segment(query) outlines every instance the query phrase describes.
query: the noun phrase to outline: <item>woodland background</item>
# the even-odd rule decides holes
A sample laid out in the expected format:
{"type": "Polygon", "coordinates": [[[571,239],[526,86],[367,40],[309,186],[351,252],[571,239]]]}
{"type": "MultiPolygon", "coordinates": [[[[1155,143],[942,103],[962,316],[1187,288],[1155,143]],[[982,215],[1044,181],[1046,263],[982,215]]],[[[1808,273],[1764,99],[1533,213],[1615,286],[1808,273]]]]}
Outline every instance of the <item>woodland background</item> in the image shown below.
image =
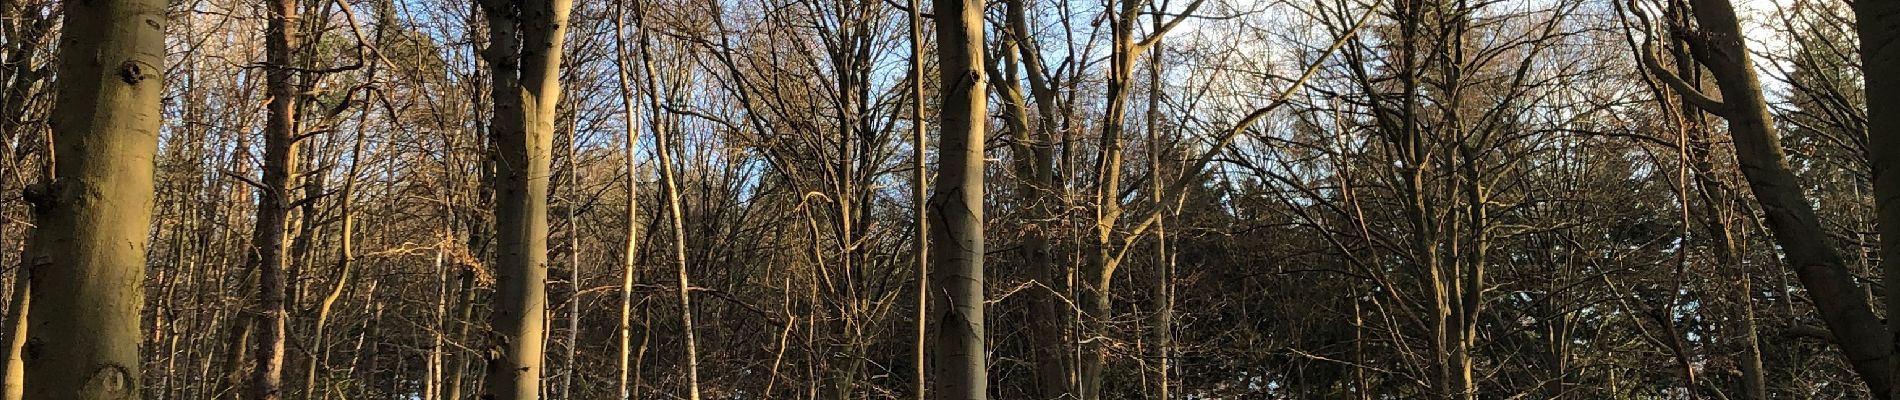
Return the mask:
{"type": "MultiPolygon", "coordinates": [[[[1856,372],[1851,342],[1818,309],[1859,302],[1866,312],[1884,310],[1868,119],[1854,14],[1847,3],[1825,0],[1744,3],[1738,27],[1718,24],[1727,0],[996,0],[979,6],[987,111],[981,187],[989,395],[995,398],[1389,399],[1426,397],[1503,399],[1882,398],[1856,372]],[[1813,209],[1806,234],[1770,235],[1791,203],[1766,202],[1750,169],[1779,162],[1795,178],[1777,187],[1813,209]],[[1839,287],[1811,291],[1798,253],[1817,249],[1836,255],[1839,287]],[[1740,126],[1746,69],[1771,129],[1740,126]],[[1726,101],[1730,111],[1706,112],[1707,101],[1726,101]]],[[[549,177],[542,398],[685,398],[691,384],[707,399],[918,399],[920,178],[937,179],[938,27],[947,17],[922,10],[920,53],[912,49],[910,5],[878,0],[621,0],[573,3],[558,70],[549,177]],[[679,319],[684,275],[691,274],[691,326],[679,319]]],[[[162,116],[140,326],[143,399],[245,398],[260,364],[259,213],[281,211],[284,398],[465,399],[481,389],[497,283],[492,109],[491,22],[474,3],[443,0],[281,0],[299,19],[252,0],[173,0],[165,4],[162,116]],[[272,100],[289,98],[292,152],[267,152],[265,132],[272,100]],[[280,57],[268,56],[273,38],[289,39],[280,57]],[[272,73],[289,86],[266,91],[272,73]]],[[[33,191],[49,160],[62,2],[0,1],[0,300],[17,384],[25,294],[22,248],[35,225],[33,191]]]]}

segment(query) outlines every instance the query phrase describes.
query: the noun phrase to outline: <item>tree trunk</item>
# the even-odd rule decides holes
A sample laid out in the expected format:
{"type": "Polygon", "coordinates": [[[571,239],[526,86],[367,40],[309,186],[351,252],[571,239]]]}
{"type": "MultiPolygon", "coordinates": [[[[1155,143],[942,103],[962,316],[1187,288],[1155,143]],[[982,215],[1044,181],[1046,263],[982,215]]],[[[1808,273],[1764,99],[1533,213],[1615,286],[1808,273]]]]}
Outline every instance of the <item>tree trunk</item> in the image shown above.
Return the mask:
{"type": "Polygon", "coordinates": [[[674,159],[671,139],[666,128],[654,129],[659,157],[660,168],[673,242],[673,261],[676,266],[676,284],[675,291],[678,296],[679,316],[685,339],[685,363],[688,380],[688,398],[696,400],[700,398],[697,358],[697,345],[695,340],[691,294],[693,290],[690,280],[683,212],[678,181],[673,165],[674,159]]]}
{"type": "Polygon", "coordinates": [[[226,315],[224,346],[225,352],[222,358],[224,370],[221,384],[216,389],[216,398],[223,400],[234,400],[242,397],[249,357],[251,339],[255,325],[250,317],[240,312],[226,315]]]}
{"type": "Polygon", "coordinates": [[[31,292],[35,295],[28,315],[61,317],[31,319],[25,354],[27,398],[39,400],[129,400],[141,398],[140,330],[146,246],[154,201],[154,162],[161,119],[160,100],[164,84],[164,27],[166,3],[155,0],[101,0],[66,4],[57,83],[58,93],[52,124],[54,174],[32,194],[39,224],[28,241],[31,292]]]}
{"type": "Polygon", "coordinates": [[[1096,209],[1094,225],[1094,241],[1084,273],[1088,281],[1083,292],[1087,340],[1080,372],[1080,399],[1085,400],[1100,400],[1102,389],[1109,348],[1109,321],[1113,312],[1111,284],[1121,261],[1115,251],[1118,237],[1117,230],[1122,212],[1121,195],[1124,150],[1123,135],[1128,99],[1136,61],[1141,51],[1133,37],[1140,0],[1122,0],[1114,2],[1108,16],[1111,27],[1112,49],[1110,59],[1111,69],[1106,82],[1107,107],[1102,127],[1094,197],[1096,209]]]}
{"type": "Polygon", "coordinates": [[[1071,341],[1065,333],[1070,317],[1062,295],[1068,287],[1064,270],[1056,264],[1050,245],[1051,228],[1060,226],[1058,211],[1063,205],[1058,193],[1052,140],[1055,94],[1044,76],[1045,70],[1027,22],[1026,0],[1005,0],[1005,7],[1010,41],[1004,42],[1008,46],[999,93],[1006,103],[1006,119],[1011,136],[1011,150],[1021,204],[1030,211],[1022,222],[1021,259],[1040,286],[1028,292],[1031,318],[1029,335],[1032,351],[1038,399],[1075,399],[1076,382],[1071,341]],[[1027,78],[1036,105],[1033,115],[1021,87],[1022,78],[1027,78]]]}
{"type": "Polygon", "coordinates": [[[26,342],[28,310],[31,301],[29,279],[26,268],[20,268],[14,277],[6,314],[6,324],[0,334],[0,346],[4,346],[5,356],[0,359],[0,379],[4,379],[4,384],[0,384],[0,400],[22,400],[24,393],[24,367],[22,351],[26,342]]]}
{"type": "MultiPolygon", "coordinates": [[[[1734,200],[1732,188],[1717,178],[1711,154],[1714,141],[1713,130],[1705,113],[1692,103],[1679,101],[1666,101],[1665,107],[1676,107],[1688,135],[1685,152],[1695,177],[1696,192],[1704,208],[1703,224],[1708,234],[1718,267],[1735,268],[1736,287],[1732,301],[1738,304],[1739,316],[1733,329],[1737,331],[1740,350],[1736,357],[1741,376],[1738,398],[1745,400],[1767,400],[1766,373],[1761,354],[1751,275],[1742,255],[1743,251],[1736,240],[1734,228],[1731,222],[1737,214],[1749,214],[1753,212],[1738,208],[1734,200]]],[[[1700,82],[1701,66],[1694,61],[1680,40],[1672,41],[1671,51],[1678,76],[1691,77],[1689,82],[1700,82]]]]}
{"type": "Polygon", "coordinates": [[[268,114],[264,136],[263,177],[250,257],[258,273],[259,315],[253,319],[257,336],[252,383],[252,399],[274,400],[282,398],[282,377],[287,325],[285,271],[289,264],[287,235],[298,156],[296,111],[297,93],[291,56],[296,45],[299,19],[296,0],[273,0],[268,3],[271,14],[266,32],[268,114]]]}
{"type": "Polygon", "coordinates": [[[947,400],[986,400],[988,389],[985,339],[984,232],[984,138],[988,111],[985,81],[983,3],[975,0],[938,0],[933,7],[939,25],[937,31],[941,105],[938,173],[928,211],[931,219],[931,264],[935,266],[931,279],[944,293],[933,309],[938,311],[934,366],[937,398],[947,400]]]}
{"type": "Polygon", "coordinates": [[[645,9],[639,9],[636,24],[641,26],[640,40],[641,60],[646,79],[647,99],[650,111],[654,113],[650,118],[650,130],[654,133],[662,183],[663,194],[671,229],[672,241],[672,260],[675,264],[677,301],[684,344],[684,364],[687,380],[687,397],[692,400],[700,400],[701,394],[698,367],[698,353],[691,301],[692,288],[688,263],[687,246],[679,184],[674,166],[674,144],[670,135],[672,123],[662,121],[662,95],[660,91],[660,77],[656,74],[651,39],[647,30],[645,9]]]}
{"type": "MultiPolygon", "coordinates": [[[[1163,143],[1159,125],[1164,86],[1162,75],[1164,50],[1157,44],[1149,60],[1149,75],[1150,89],[1145,117],[1150,175],[1150,189],[1158,207],[1166,208],[1163,217],[1154,223],[1154,262],[1155,280],[1151,300],[1153,317],[1150,359],[1155,363],[1155,388],[1152,394],[1152,399],[1167,400],[1171,398],[1171,380],[1170,361],[1174,318],[1173,287],[1174,258],[1170,248],[1165,222],[1166,214],[1171,214],[1175,208],[1167,204],[1163,163],[1163,153],[1167,145],[1163,143]]],[[[1160,30],[1163,24],[1162,17],[1157,14],[1154,18],[1154,30],[1160,30]]]]}
{"type": "Polygon", "coordinates": [[[632,80],[628,71],[633,67],[629,60],[633,56],[626,47],[624,12],[618,5],[614,10],[614,51],[618,88],[625,120],[624,145],[627,187],[625,193],[627,202],[624,212],[626,223],[620,307],[618,325],[619,342],[616,375],[618,400],[631,400],[635,389],[630,382],[632,355],[631,326],[632,322],[633,292],[637,274],[638,244],[638,185],[639,179],[637,153],[639,136],[638,123],[635,119],[637,99],[634,93],[632,80]]]}
{"type": "Polygon", "coordinates": [[[347,183],[344,190],[340,195],[342,202],[339,255],[336,261],[336,270],[335,283],[318,304],[312,329],[313,353],[307,362],[308,372],[306,377],[305,394],[306,398],[328,398],[314,394],[318,390],[327,390],[327,388],[319,389],[320,383],[329,376],[321,369],[327,365],[328,348],[326,344],[325,331],[335,305],[350,286],[352,266],[355,258],[353,242],[354,226],[354,216],[350,198],[353,194],[354,180],[353,172],[351,182],[347,183]]]}
{"type": "Polygon", "coordinates": [[[495,147],[496,171],[494,178],[496,227],[499,244],[496,267],[496,298],[491,317],[492,332],[483,398],[502,400],[536,399],[540,392],[545,337],[546,302],[548,189],[555,108],[560,100],[559,68],[571,4],[569,0],[502,1],[486,0],[480,2],[490,27],[490,46],[484,55],[490,67],[494,103],[490,134],[495,147]]]}
{"type": "MultiPolygon", "coordinates": [[[[41,51],[40,46],[46,42],[42,38],[50,34],[50,23],[55,16],[42,16],[35,7],[28,7],[16,1],[0,2],[0,19],[16,25],[0,25],[0,35],[10,36],[8,46],[0,47],[0,59],[11,65],[0,69],[0,153],[0,165],[21,166],[27,157],[24,133],[38,131],[26,129],[29,125],[23,121],[38,113],[29,111],[28,100],[44,91],[36,89],[46,74],[44,63],[24,62],[41,51]]],[[[0,325],[0,400],[21,400],[24,376],[22,352],[26,337],[29,283],[27,269],[6,265],[14,272],[8,288],[4,325],[0,325]]],[[[0,246],[11,246],[12,219],[0,216],[0,246]]],[[[0,173],[0,191],[11,190],[18,181],[10,178],[26,176],[0,173]]],[[[14,248],[6,247],[0,251],[11,252],[14,248]]],[[[6,206],[0,206],[0,213],[4,213],[6,206]]]]}
{"type": "Polygon", "coordinates": [[[928,391],[926,350],[928,345],[929,275],[929,226],[926,211],[928,204],[927,138],[925,133],[924,62],[924,51],[921,9],[921,0],[909,0],[907,17],[911,54],[909,62],[911,108],[913,188],[912,203],[916,214],[915,227],[916,231],[913,245],[917,293],[913,355],[915,381],[913,387],[915,400],[926,400],[928,391]]]}
{"type": "MultiPolygon", "coordinates": [[[[1821,222],[1788,162],[1742,34],[1732,3],[1728,0],[1692,0],[1693,17],[1702,34],[1689,36],[1695,58],[1708,68],[1721,94],[1721,103],[1706,97],[1656,64],[1653,54],[1646,50],[1645,63],[1686,98],[1701,107],[1728,120],[1740,168],[1765,215],[1768,227],[1849,363],[1878,398],[1889,398],[1893,380],[1891,358],[1894,346],[1886,328],[1872,310],[1821,222]]],[[[1870,90],[1879,83],[1870,79],[1870,90]]]]}
{"type": "MultiPolygon", "coordinates": [[[[1889,315],[1900,308],[1900,115],[1890,111],[1900,107],[1900,73],[1900,50],[1892,46],[1900,38],[1900,28],[1894,25],[1900,21],[1900,4],[1889,1],[1862,1],[1852,2],[1861,45],[1860,50],[1867,110],[1874,111],[1867,114],[1868,154],[1872,167],[1875,204],[1878,211],[1876,223],[1880,238],[1880,265],[1886,284],[1886,301],[1889,315]]],[[[1900,398],[1900,385],[1891,384],[1900,380],[1900,368],[1893,368],[1890,363],[1889,375],[1883,377],[1888,389],[1884,394],[1874,383],[1867,371],[1860,371],[1872,390],[1889,398],[1900,398]]],[[[1888,335],[1889,342],[1879,346],[1889,351],[1900,346],[1900,336],[1888,335]]],[[[1900,318],[1888,318],[1889,332],[1900,332],[1900,318]]]]}
{"type": "Polygon", "coordinates": [[[576,216],[576,209],[580,207],[577,202],[578,170],[577,158],[579,145],[578,134],[570,134],[568,162],[569,166],[566,202],[568,231],[568,242],[569,284],[571,291],[567,299],[568,305],[567,348],[561,388],[562,398],[573,399],[573,379],[577,369],[577,358],[582,317],[581,298],[584,289],[581,282],[580,247],[578,227],[580,223],[576,216]]]}

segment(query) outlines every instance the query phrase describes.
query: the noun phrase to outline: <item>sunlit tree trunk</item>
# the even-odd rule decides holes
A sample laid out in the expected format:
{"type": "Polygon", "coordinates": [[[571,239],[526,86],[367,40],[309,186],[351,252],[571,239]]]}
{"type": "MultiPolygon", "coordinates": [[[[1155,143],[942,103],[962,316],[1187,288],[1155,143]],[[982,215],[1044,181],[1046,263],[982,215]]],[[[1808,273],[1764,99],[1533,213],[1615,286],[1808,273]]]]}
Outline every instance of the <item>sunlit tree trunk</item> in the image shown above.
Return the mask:
{"type": "Polygon", "coordinates": [[[688,262],[685,222],[677,173],[674,164],[676,157],[672,134],[674,125],[666,121],[661,114],[663,96],[660,89],[660,76],[656,73],[651,36],[646,25],[647,9],[636,9],[636,24],[641,26],[640,39],[641,61],[645,79],[646,96],[650,113],[649,126],[655,138],[662,189],[672,238],[672,261],[675,265],[676,281],[675,289],[679,310],[678,318],[683,334],[684,369],[687,380],[687,398],[697,400],[701,399],[701,386],[698,361],[698,347],[691,296],[693,290],[688,262]]]}
{"type": "MultiPolygon", "coordinates": [[[[305,398],[327,399],[328,387],[322,383],[328,376],[328,371],[321,370],[328,365],[328,340],[325,333],[335,307],[352,283],[352,270],[356,256],[354,247],[355,223],[355,207],[352,198],[357,186],[357,179],[362,163],[353,163],[343,189],[338,195],[340,200],[339,253],[335,262],[335,272],[334,283],[319,301],[316,307],[311,336],[314,354],[307,361],[307,372],[304,393],[305,398]]],[[[363,136],[357,136],[350,156],[354,159],[361,156],[364,144],[363,136]]]]}
{"type": "Polygon", "coordinates": [[[619,400],[631,400],[635,389],[630,383],[632,354],[632,323],[633,293],[637,272],[639,230],[638,225],[638,186],[639,179],[637,153],[639,137],[638,122],[636,118],[638,99],[635,94],[630,70],[634,67],[630,60],[633,56],[627,47],[623,6],[614,9],[614,51],[617,81],[624,119],[624,130],[623,147],[627,186],[625,194],[627,203],[624,212],[626,227],[623,253],[621,299],[618,324],[617,391],[619,400]]]}
{"type": "Polygon", "coordinates": [[[154,163],[161,117],[160,106],[166,64],[164,46],[165,2],[152,0],[100,0],[63,4],[65,15],[57,84],[58,95],[52,122],[53,174],[31,193],[38,221],[27,248],[33,298],[29,311],[29,348],[24,357],[27,398],[39,400],[132,400],[141,398],[140,328],[147,240],[154,202],[154,163]]]}
{"type": "Polygon", "coordinates": [[[498,239],[495,304],[491,316],[492,333],[483,398],[502,400],[535,399],[540,394],[545,338],[546,300],[548,191],[555,112],[561,93],[559,74],[571,2],[567,0],[508,1],[486,0],[480,2],[490,27],[490,45],[485,54],[492,80],[493,113],[490,132],[495,149],[495,223],[498,239]]]}
{"type": "MultiPolygon", "coordinates": [[[[0,48],[0,92],[0,152],[24,147],[29,133],[37,135],[36,125],[26,122],[42,114],[30,111],[29,105],[34,97],[45,94],[40,85],[50,74],[51,64],[30,61],[51,43],[51,26],[58,16],[39,13],[38,7],[30,7],[17,1],[0,3],[0,20],[10,21],[0,25],[0,36],[8,37],[8,45],[0,48]]],[[[0,325],[0,400],[20,400],[23,395],[24,370],[22,350],[26,341],[27,315],[30,299],[27,269],[5,264],[0,268],[15,271],[8,286],[4,325],[0,325]]],[[[13,242],[11,219],[0,215],[0,246],[11,246],[13,242]]],[[[28,154],[22,150],[0,155],[0,165],[24,166],[28,154]]],[[[30,174],[0,174],[0,191],[10,190],[30,174]]],[[[3,247],[0,252],[13,252],[15,248],[3,247]]],[[[0,213],[7,209],[0,205],[0,213]]]]}
{"type": "MultiPolygon", "coordinates": [[[[1101,399],[1111,339],[1108,321],[1112,318],[1113,284],[1116,272],[1123,263],[1126,246],[1142,235],[1122,233],[1123,201],[1122,179],[1124,156],[1124,132],[1135,73],[1140,57],[1157,45],[1169,30],[1198,9],[1202,1],[1191,1],[1178,16],[1157,24],[1145,37],[1137,38],[1136,33],[1143,7],[1151,3],[1143,0],[1119,0],[1110,5],[1105,18],[1110,26],[1110,69],[1106,79],[1106,109],[1099,140],[1094,192],[1095,216],[1093,223],[1093,239],[1080,280],[1085,280],[1080,297],[1085,316],[1086,334],[1092,336],[1083,352],[1079,374],[1079,397],[1084,400],[1101,399]]],[[[1150,226],[1157,221],[1141,221],[1150,226]]]]}
{"type": "Polygon", "coordinates": [[[1121,261],[1116,252],[1119,225],[1122,214],[1122,183],[1124,148],[1123,127],[1137,60],[1142,49],[1133,36],[1141,0],[1121,0],[1113,2],[1107,16],[1111,40],[1110,69],[1106,84],[1107,106],[1100,139],[1093,197],[1095,208],[1092,243],[1083,274],[1082,306],[1085,311],[1086,343],[1080,370],[1080,395],[1083,400],[1100,400],[1108,360],[1110,329],[1108,322],[1112,317],[1112,285],[1121,261]]]}
{"type": "MultiPolygon", "coordinates": [[[[1149,341],[1152,353],[1147,355],[1154,364],[1155,384],[1152,399],[1167,400],[1171,398],[1171,380],[1170,361],[1173,336],[1172,328],[1174,323],[1173,284],[1174,261],[1164,220],[1172,211],[1160,211],[1164,214],[1154,225],[1153,263],[1155,279],[1151,295],[1152,335],[1149,341]]],[[[1154,178],[1150,180],[1150,194],[1159,202],[1155,206],[1170,209],[1176,208],[1166,202],[1179,199],[1166,199],[1167,180],[1159,178],[1164,176],[1163,157],[1167,144],[1163,143],[1159,125],[1164,86],[1162,75],[1164,51],[1158,43],[1149,59],[1149,97],[1144,119],[1146,123],[1149,171],[1154,178]]],[[[1164,20],[1158,14],[1154,16],[1154,29],[1159,29],[1164,20]]]]}
{"type": "Polygon", "coordinates": [[[910,76],[909,95],[911,101],[910,116],[912,124],[912,204],[916,214],[915,226],[916,232],[913,245],[917,294],[916,302],[913,356],[915,381],[913,387],[915,400],[926,400],[928,390],[926,349],[928,345],[929,275],[929,251],[928,194],[927,189],[928,175],[926,155],[928,142],[925,123],[924,64],[924,38],[922,28],[923,24],[921,0],[909,0],[907,11],[908,36],[911,53],[908,62],[910,76]]]}
{"type": "Polygon", "coordinates": [[[274,400],[282,397],[282,380],[287,324],[285,271],[289,264],[287,231],[292,207],[293,185],[297,176],[298,142],[296,107],[298,94],[294,84],[295,75],[291,59],[298,39],[299,11],[295,0],[269,0],[270,15],[266,35],[266,93],[268,97],[268,116],[264,132],[263,179],[259,183],[259,202],[254,229],[250,263],[258,273],[258,315],[253,318],[256,348],[251,386],[253,400],[274,400]]]}
{"type": "Polygon", "coordinates": [[[28,312],[31,299],[30,293],[29,276],[25,273],[27,269],[19,269],[15,276],[6,314],[7,321],[0,333],[0,346],[4,346],[5,356],[0,362],[5,364],[0,366],[0,379],[4,379],[4,384],[0,384],[0,400],[21,400],[24,393],[24,366],[22,350],[26,341],[28,312]]]}
{"type": "Polygon", "coordinates": [[[984,141],[988,109],[986,93],[983,2],[971,0],[940,0],[935,2],[941,103],[938,174],[929,206],[932,278],[942,296],[937,300],[934,372],[936,398],[946,400],[986,400],[988,391],[985,337],[984,242],[984,141]]]}

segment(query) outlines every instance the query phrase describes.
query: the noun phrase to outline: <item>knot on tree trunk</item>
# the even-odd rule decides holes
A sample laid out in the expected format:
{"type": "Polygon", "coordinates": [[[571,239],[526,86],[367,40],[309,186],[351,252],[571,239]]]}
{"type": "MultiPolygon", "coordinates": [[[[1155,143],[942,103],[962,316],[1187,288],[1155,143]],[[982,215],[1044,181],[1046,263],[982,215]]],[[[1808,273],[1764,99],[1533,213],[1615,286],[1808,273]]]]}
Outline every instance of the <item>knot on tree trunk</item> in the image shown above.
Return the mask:
{"type": "Polygon", "coordinates": [[[136,393],[133,389],[135,385],[132,375],[126,367],[115,364],[107,364],[96,370],[87,380],[82,390],[86,398],[115,398],[126,397],[136,393]]]}
{"type": "Polygon", "coordinates": [[[128,60],[120,65],[119,72],[120,79],[126,83],[135,85],[143,81],[147,76],[147,68],[136,60],[128,60]]]}

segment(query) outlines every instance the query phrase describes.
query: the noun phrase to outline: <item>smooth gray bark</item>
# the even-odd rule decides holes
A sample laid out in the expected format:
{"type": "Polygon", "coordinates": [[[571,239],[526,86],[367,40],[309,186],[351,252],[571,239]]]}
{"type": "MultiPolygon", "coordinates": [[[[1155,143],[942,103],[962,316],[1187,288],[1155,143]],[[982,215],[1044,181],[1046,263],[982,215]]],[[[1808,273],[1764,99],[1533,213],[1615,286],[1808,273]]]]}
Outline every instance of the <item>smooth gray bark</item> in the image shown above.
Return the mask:
{"type": "Polygon", "coordinates": [[[165,2],[156,0],[100,0],[66,3],[57,85],[58,95],[52,122],[53,175],[30,193],[40,223],[29,239],[32,300],[24,362],[27,398],[41,400],[131,400],[141,398],[140,328],[147,240],[154,201],[154,168],[161,117],[160,100],[163,91],[165,2]]]}

